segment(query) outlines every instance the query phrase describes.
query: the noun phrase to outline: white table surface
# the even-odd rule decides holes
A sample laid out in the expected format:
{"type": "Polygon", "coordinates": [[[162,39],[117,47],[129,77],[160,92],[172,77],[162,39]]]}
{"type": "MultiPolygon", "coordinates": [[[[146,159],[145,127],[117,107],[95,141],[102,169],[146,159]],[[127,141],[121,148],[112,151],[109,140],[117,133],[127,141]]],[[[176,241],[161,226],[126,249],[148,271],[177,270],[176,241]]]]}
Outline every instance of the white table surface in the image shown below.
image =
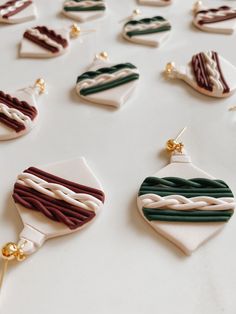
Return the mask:
{"type": "MultiPolygon", "coordinates": [[[[109,11],[106,18],[81,25],[85,29],[97,28],[97,32],[73,42],[71,52],[61,57],[47,60],[19,59],[17,53],[21,36],[27,26],[42,24],[57,27],[71,25],[70,20],[60,16],[61,1],[36,0],[39,13],[39,20],[19,25],[0,27],[0,53],[1,89],[9,92],[33,83],[36,78],[42,77],[47,81],[49,94],[42,97],[39,104],[40,118],[36,127],[31,133],[17,140],[0,143],[0,243],[17,240],[22,224],[11,198],[12,189],[17,174],[29,166],[46,164],[83,155],[103,184],[107,199],[104,210],[91,226],[73,235],[48,241],[41,250],[21,264],[10,268],[0,299],[0,314],[60,314],[69,313],[98,314],[144,314],[148,313],[187,314],[236,314],[235,294],[236,286],[236,251],[235,247],[236,229],[235,217],[221,233],[202,247],[190,257],[186,257],[177,249],[155,233],[141,218],[136,206],[137,191],[143,179],[167,164],[168,160],[161,151],[167,139],[173,137],[187,124],[189,129],[182,138],[195,164],[216,177],[226,180],[236,193],[236,113],[227,111],[229,107],[236,104],[236,95],[224,100],[216,100],[200,95],[182,82],[170,82],[163,79],[161,72],[168,61],[184,64],[198,51],[214,49],[236,65],[235,44],[236,35],[228,36],[202,33],[191,26],[191,14],[192,0],[175,0],[172,6],[164,8],[141,7],[144,15],[151,16],[160,14],[170,19],[173,26],[172,36],[167,44],[159,49],[130,44],[121,39],[119,33],[122,26],[118,21],[132,12],[136,5],[134,0],[107,0],[109,11]],[[139,86],[133,98],[120,110],[80,102],[74,91],[76,77],[89,65],[95,54],[103,50],[107,51],[114,62],[131,62],[139,67],[141,74],[139,86]]],[[[236,4],[236,1],[209,1],[205,4],[236,4]]]]}

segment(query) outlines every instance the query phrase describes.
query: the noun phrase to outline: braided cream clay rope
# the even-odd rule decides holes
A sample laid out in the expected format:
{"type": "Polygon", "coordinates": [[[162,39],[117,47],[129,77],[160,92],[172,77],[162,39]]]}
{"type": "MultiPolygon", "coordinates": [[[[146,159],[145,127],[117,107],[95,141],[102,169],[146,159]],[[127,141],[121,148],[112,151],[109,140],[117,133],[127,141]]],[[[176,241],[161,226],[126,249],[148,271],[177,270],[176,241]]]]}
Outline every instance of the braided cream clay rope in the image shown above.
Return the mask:
{"type": "Polygon", "coordinates": [[[0,7],[0,16],[7,18],[19,12],[31,4],[32,4],[32,1],[26,0],[21,0],[17,1],[9,1],[0,7]]]}
{"type": "MultiPolygon", "coordinates": [[[[48,45],[52,47],[56,48],[57,52],[61,52],[64,48],[62,44],[59,43],[54,40],[53,40],[46,35],[41,33],[38,29],[34,28],[29,28],[31,29],[27,29],[26,33],[30,34],[32,36],[40,41],[42,41],[48,45]]],[[[27,39],[31,40],[28,38],[27,38],[27,39]]]]}
{"type": "Polygon", "coordinates": [[[160,32],[167,31],[171,29],[171,26],[169,22],[162,17],[161,16],[157,16],[153,18],[147,18],[139,20],[132,20],[128,22],[124,25],[124,33],[129,37],[141,35],[150,34],[160,32]]]}
{"type": "Polygon", "coordinates": [[[220,65],[220,61],[219,57],[217,53],[212,51],[207,51],[209,52],[204,52],[197,54],[192,57],[192,69],[198,86],[208,91],[213,93],[214,95],[221,96],[230,92],[230,88],[224,78],[222,70],[220,65]]]}
{"type": "Polygon", "coordinates": [[[96,212],[102,204],[102,201],[96,198],[91,195],[83,193],[76,193],[69,189],[64,186],[57,184],[53,183],[49,183],[46,181],[34,175],[27,173],[23,173],[18,176],[17,183],[26,186],[55,199],[62,200],[70,204],[81,208],[87,210],[91,211],[96,212]]]}
{"type": "Polygon", "coordinates": [[[205,53],[204,52],[202,53],[205,59],[206,65],[207,70],[209,77],[210,80],[213,85],[213,90],[215,89],[218,91],[222,92],[224,91],[224,87],[221,81],[221,75],[218,69],[218,67],[217,62],[213,60],[213,53],[210,51],[209,51],[205,53]]]}
{"type": "Polygon", "coordinates": [[[139,78],[139,72],[135,66],[129,63],[121,64],[113,66],[109,68],[103,68],[96,70],[98,71],[93,71],[87,72],[78,77],[77,82],[76,88],[77,92],[83,96],[103,91],[112,88],[122,85],[139,78]]]}
{"type": "Polygon", "coordinates": [[[26,130],[30,128],[31,128],[32,122],[32,121],[29,116],[28,116],[24,114],[20,111],[14,108],[11,108],[6,105],[2,103],[0,103],[0,114],[2,114],[9,118],[10,119],[14,120],[23,125],[26,130]]]}
{"type": "Polygon", "coordinates": [[[64,6],[64,10],[67,11],[88,11],[105,10],[105,2],[102,0],[79,0],[75,1],[69,1],[65,2],[64,6]]]}
{"type": "Polygon", "coordinates": [[[222,6],[216,9],[202,10],[201,10],[196,13],[196,20],[199,25],[214,23],[223,21],[236,18],[236,10],[230,7],[226,6],[222,6]]]}
{"type": "Polygon", "coordinates": [[[227,222],[233,214],[235,207],[235,201],[232,193],[228,186],[221,180],[213,180],[197,178],[197,179],[186,180],[178,177],[162,178],[148,177],[143,183],[140,189],[138,200],[146,219],[150,221],[158,220],[163,221],[196,222],[227,222]]]}

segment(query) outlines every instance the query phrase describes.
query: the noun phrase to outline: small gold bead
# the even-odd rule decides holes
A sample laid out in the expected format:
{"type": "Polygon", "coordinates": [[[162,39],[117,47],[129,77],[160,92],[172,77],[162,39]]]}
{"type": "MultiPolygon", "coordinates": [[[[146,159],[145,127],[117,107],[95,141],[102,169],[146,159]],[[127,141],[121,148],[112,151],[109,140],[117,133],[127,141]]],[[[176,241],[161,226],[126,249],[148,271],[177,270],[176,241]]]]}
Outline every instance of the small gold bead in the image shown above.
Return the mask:
{"type": "Polygon", "coordinates": [[[165,70],[166,74],[171,75],[169,74],[173,74],[172,73],[175,68],[175,66],[174,62],[170,62],[168,63],[167,64],[165,70]]]}
{"type": "Polygon", "coordinates": [[[76,37],[80,36],[81,32],[81,30],[79,26],[75,23],[73,25],[72,23],[71,30],[70,34],[72,38],[76,38],[76,37]]]}
{"type": "Polygon", "coordinates": [[[2,249],[2,253],[1,251],[3,259],[10,260],[16,259],[14,258],[16,257],[18,250],[18,248],[16,244],[12,242],[7,243],[2,249]]]}
{"type": "Polygon", "coordinates": [[[39,88],[40,92],[41,93],[45,93],[46,89],[46,83],[44,79],[40,78],[38,79],[37,79],[34,86],[39,88]]]}
{"type": "Polygon", "coordinates": [[[100,53],[100,57],[105,60],[109,59],[108,58],[108,53],[104,51],[100,53]]]}
{"type": "Polygon", "coordinates": [[[134,16],[139,15],[141,14],[141,10],[139,9],[135,9],[133,12],[133,14],[134,16]]]}

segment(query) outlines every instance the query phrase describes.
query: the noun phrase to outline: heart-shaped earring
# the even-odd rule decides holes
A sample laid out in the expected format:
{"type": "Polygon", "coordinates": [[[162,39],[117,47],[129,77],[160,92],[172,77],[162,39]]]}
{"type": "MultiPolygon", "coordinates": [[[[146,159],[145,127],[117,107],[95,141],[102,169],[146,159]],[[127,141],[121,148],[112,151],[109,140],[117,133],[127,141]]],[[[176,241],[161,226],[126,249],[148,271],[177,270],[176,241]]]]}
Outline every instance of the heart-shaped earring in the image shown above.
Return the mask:
{"type": "Polygon", "coordinates": [[[57,29],[59,30],[50,29],[45,26],[40,26],[29,28],[24,32],[23,38],[21,42],[20,53],[20,57],[44,58],[48,58],[60,56],[68,51],[70,44],[70,38],[76,38],[83,34],[86,34],[95,30],[86,30],[84,31],[80,29],[77,24],[73,24],[69,29],[67,28],[57,29]]]}
{"type": "Polygon", "coordinates": [[[172,4],[172,0],[138,0],[139,4],[143,5],[158,6],[166,6],[172,4]]]}
{"type": "Polygon", "coordinates": [[[8,140],[16,138],[26,134],[31,131],[35,124],[37,119],[38,114],[37,105],[37,99],[39,95],[45,92],[45,83],[43,79],[38,79],[34,85],[29,87],[18,90],[11,95],[7,94],[0,90],[0,140],[8,140]]]}
{"type": "Polygon", "coordinates": [[[220,231],[230,219],[234,212],[235,206],[235,200],[232,192],[228,186],[224,181],[216,179],[194,165],[184,149],[183,144],[178,142],[179,135],[175,140],[168,140],[166,149],[171,153],[170,164],[160,170],[152,176],[145,179],[139,191],[138,202],[138,208],[143,218],[161,235],[173,243],[187,255],[189,255],[205,242],[220,231]]]}
{"type": "Polygon", "coordinates": [[[208,51],[199,53],[193,56],[191,62],[185,66],[177,66],[172,62],[167,64],[164,72],[167,77],[173,79],[177,78],[183,80],[196,90],[201,93],[205,95],[218,98],[222,98],[227,97],[231,95],[235,92],[236,88],[236,67],[234,66],[216,52],[212,51],[208,51]]]}
{"type": "MultiPolygon", "coordinates": [[[[124,24],[122,32],[122,36],[127,40],[134,43],[155,47],[160,47],[169,37],[171,29],[171,25],[166,19],[161,16],[157,16],[150,18],[134,19],[137,14],[133,14],[133,15],[129,17],[129,21],[124,24]]],[[[135,9],[134,13],[137,11],[135,9]]]]}
{"type": "Polygon", "coordinates": [[[12,24],[16,24],[26,22],[35,19],[37,16],[37,10],[34,1],[28,0],[10,0],[1,5],[0,6],[0,23],[12,24]]]}
{"type": "Polygon", "coordinates": [[[236,9],[228,6],[222,6],[214,8],[207,8],[203,7],[202,1],[197,1],[193,8],[194,13],[193,24],[199,29],[203,31],[215,33],[226,34],[230,34],[234,33],[236,26],[236,9]]]}
{"type": "Polygon", "coordinates": [[[96,217],[104,202],[104,195],[101,185],[87,164],[84,158],[78,158],[78,159],[62,162],[40,167],[30,167],[20,174],[18,176],[14,187],[13,198],[24,225],[23,230],[19,236],[19,243],[7,243],[2,250],[2,256],[5,261],[5,265],[3,275],[6,270],[8,262],[15,259],[21,261],[38,250],[43,245],[46,240],[56,237],[72,233],[83,228],[92,222],[96,217]]]}
{"type": "Polygon", "coordinates": [[[136,87],[138,82],[139,76],[139,72],[136,66],[131,63],[112,63],[108,60],[108,56],[106,52],[102,52],[96,56],[94,61],[87,71],[78,77],[76,85],[76,91],[79,96],[87,101],[94,103],[107,105],[111,106],[118,107],[122,106],[127,100],[136,87]]]}
{"type": "Polygon", "coordinates": [[[84,22],[95,19],[99,18],[105,15],[106,7],[106,2],[103,0],[76,0],[70,1],[72,0],[68,0],[64,2],[62,11],[64,15],[75,20],[80,22],[84,22]]]}

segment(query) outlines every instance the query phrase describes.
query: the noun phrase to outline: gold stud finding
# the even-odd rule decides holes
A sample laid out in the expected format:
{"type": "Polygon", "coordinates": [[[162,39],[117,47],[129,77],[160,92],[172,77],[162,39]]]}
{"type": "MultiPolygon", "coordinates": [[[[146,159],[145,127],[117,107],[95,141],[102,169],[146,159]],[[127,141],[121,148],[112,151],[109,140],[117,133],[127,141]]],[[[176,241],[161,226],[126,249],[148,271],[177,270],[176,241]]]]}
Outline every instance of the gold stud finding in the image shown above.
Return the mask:
{"type": "Polygon", "coordinates": [[[108,60],[109,57],[107,52],[106,51],[102,51],[104,52],[101,52],[95,56],[95,59],[104,60],[108,60]]]}
{"type": "Polygon", "coordinates": [[[166,144],[166,150],[169,152],[176,152],[181,153],[183,152],[184,144],[180,142],[178,142],[178,140],[186,130],[187,128],[186,126],[178,135],[175,139],[169,139],[166,144]]]}
{"type": "Polygon", "coordinates": [[[35,87],[39,88],[40,94],[42,94],[46,92],[46,83],[44,79],[40,78],[36,80],[34,86],[35,87]]]}
{"type": "Polygon", "coordinates": [[[141,15],[141,10],[140,9],[136,9],[134,10],[133,11],[132,17],[133,16],[134,17],[140,15],[141,15]]]}
{"type": "Polygon", "coordinates": [[[173,62],[169,62],[168,64],[167,62],[165,69],[165,73],[167,76],[171,76],[173,73],[175,69],[175,63],[173,62]]]}
{"type": "Polygon", "coordinates": [[[18,261],[23,261],[26,257],[23,251],[22,246],[18,246],[16,243],[10,242],[3,246],[1,253],[3,259],[9,261],[16,259],[18,261]]]}
{"type": "Polygon", "coordinates": [[[80,36],[81,32],[81,30],[79,26],[75,23],[73,23],[71,27],[70,35],[72,38],[76,38],[76,37],[80,36]]]}

